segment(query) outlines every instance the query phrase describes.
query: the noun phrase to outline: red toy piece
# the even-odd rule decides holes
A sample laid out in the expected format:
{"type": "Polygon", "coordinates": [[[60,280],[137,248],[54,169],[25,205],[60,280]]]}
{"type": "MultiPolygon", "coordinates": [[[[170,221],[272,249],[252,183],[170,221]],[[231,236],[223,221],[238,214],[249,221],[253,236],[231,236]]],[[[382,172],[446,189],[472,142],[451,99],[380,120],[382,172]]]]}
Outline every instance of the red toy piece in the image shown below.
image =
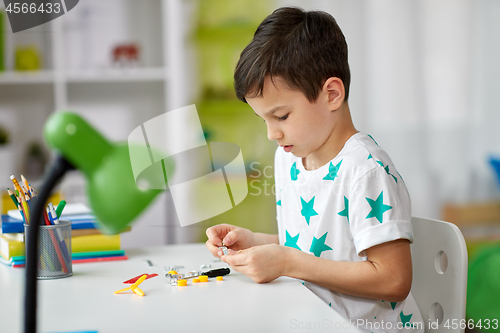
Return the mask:
{"type": "Polygon", "coordinates": [[[159,275],[157,274],[141,274],[136,277],[135,277],[124,282],[122,283],[131,284],[136,283],[138,279],[144,275],[147,275],[146,279],[148,279],[159,275]]]}

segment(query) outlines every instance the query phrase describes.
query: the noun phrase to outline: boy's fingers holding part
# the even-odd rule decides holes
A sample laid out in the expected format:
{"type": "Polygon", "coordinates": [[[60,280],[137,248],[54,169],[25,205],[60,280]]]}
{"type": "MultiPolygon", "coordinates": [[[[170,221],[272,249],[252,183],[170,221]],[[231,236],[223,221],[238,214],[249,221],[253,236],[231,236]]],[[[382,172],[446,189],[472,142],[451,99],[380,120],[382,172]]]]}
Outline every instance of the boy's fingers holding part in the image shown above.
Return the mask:
{"type": "Polygon", "coordinates": [[[205,244],[207,249],[216,257],[219,257],[218,253],[219,249],[214,245],[213,244],[210,240],[207,240],[205,244]]]}
{"type": "Polygon", "coordinates": [[[221,260],[227,263],[232,266],[237,266],[246,265],[245,258],[242,250],[236,251],[228,249],[230,250],[229,255],[225,255],[221,256],[221,260]]]}
{"type": "Polygon", "coordinates": [[[208,241],[217,246],[222,246],[222,240],[221,240],[217,231],[214,226],[206,230],[206,234],[208,238],[208,241]]]}
{"type": "Polygon", "coordinates": [[[234,229],[227,233],[225,237],[223,238],[222,243],[226,246],[230,246],[240,240],[241,236],[241,230],[243,229],[234,229]]]}

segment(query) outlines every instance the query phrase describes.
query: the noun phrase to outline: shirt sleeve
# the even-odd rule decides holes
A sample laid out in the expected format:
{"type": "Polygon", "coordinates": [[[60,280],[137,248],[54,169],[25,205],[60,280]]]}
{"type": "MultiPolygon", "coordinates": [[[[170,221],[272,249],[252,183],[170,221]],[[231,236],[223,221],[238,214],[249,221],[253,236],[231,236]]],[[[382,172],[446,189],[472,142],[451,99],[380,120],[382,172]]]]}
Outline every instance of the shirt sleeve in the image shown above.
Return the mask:
{"type": "Polygon", "coordinates": [[[394,175],[382,167],[375,167],[359,178],[350,191],[349,206],[349,220],[350,228],[357,254],[361,257],[366,256],[365,250],[376,245],[399,239],[407,239],[413,243],[413,233],[411,223],[411,202],[405,184],[397,172],[394,175]]]}

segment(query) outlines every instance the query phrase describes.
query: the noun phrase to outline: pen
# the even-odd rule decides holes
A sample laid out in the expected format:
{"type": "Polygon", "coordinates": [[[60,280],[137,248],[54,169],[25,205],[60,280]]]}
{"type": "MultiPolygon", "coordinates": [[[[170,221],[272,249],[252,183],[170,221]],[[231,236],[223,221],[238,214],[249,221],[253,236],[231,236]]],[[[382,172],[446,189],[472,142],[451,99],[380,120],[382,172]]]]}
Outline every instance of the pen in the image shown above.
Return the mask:
{"type": "Polygon", "coordinates": [[[66,202],[65,200],[61,200],[58,204],[56,210],[56,214],[58,218],[60,218],[64,208],[65,208],[66,202]]]}
{"type": "Polygon", "coordinates": [[[45,225],[53,225],[53,224],[46,210],[44,210],[43,212],[44,222],[45,220],[45,225]]]}
{"type": "Polygon", "coordinates": [[[50,220],[54,223],[52,224],[59,224],[59,220],[54,208],[53,204],[51,203],[48,204],[48,211],[50,220]]]}
{"type": "MultiPolygon", "coordinates": [[[[67,246],[62,233],[60,229],[57,229],[57,235],[60,241],[61,246],[63,253],[64,258],[68,265],[69,267],[69,261],[71,261],[71,258],[69,254],[67,246]]],[[[59,220],[55,211],[54,207],[52,203],[49,203],[48,206],[49,214],[50,218],[54,225],[58,225],[59,224],[59,220]]]]}

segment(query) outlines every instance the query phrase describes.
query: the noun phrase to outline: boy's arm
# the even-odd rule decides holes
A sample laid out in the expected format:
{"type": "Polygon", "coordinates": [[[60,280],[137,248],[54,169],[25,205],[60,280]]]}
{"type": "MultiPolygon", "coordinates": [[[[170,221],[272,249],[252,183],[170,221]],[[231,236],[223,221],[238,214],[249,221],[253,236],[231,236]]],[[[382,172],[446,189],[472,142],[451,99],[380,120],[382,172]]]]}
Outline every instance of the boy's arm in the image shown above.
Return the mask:
{"type": "Polygon", "coordinates": [[[371,247],[366,250],[368,260],[357,262],[343,262],[320,258],[293,248],[273,244],[253,247],[231,255],[221,256],[222,260],[227,263],[236,271],[243,273],[259,283],[269,282],[283,275],[307,281],[337,292],[363,297],[394,302],[405,300],[411,288],[412,276],[412,266],[409,240],[401,239],[371,247]]]}
{"type": "Polygon", "coordinates": [[[277,234],[253,233],[256,235],[257,245],[274,244],[279,244],[279,238],[277,234]]]}
{"type": "Polygon", "coordinates": [[[375,299],[397,302],[405,300],[410,291],[412,280],[412,264],[409,240],[401,239],[380,244],[366,250],[368,260],[357,262],[341,262],[316,257],[298,250],[289,251],[286,257],[288,261],[284,275],[304,280],[337,292],[375,299]]]}

